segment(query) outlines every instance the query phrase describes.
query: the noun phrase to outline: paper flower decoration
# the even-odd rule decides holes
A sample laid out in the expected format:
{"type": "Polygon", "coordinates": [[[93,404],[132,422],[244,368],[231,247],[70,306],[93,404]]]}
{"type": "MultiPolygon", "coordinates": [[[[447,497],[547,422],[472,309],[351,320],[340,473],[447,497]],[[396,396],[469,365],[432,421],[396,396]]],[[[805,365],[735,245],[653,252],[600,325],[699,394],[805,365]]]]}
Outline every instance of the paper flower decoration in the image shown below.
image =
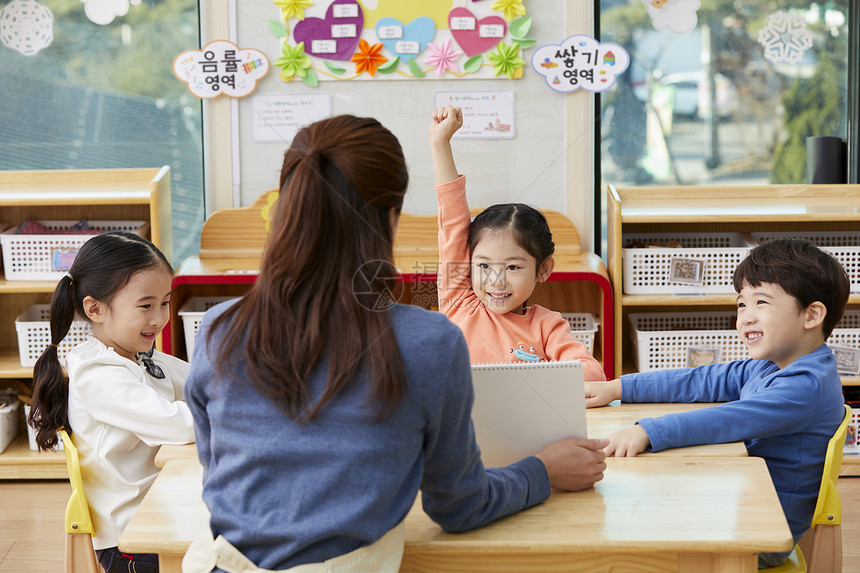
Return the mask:
{"type": "Polygon", "coordinates": [[[265,221],[266,225],[266,231],[269,232],[271,231],[271,214],[272,206],[279,197],[279,191],[272,191],[268,193],[266,199],[266,203],[261,209],[261,218],[265,221]]]}
{"type": "Polygon", "coordinates": [[[303,20],[304,18],[304,9],[313,5],[313,0],[274,0],[273,3],[279,7],[281,11],[281,16],[284,21],[294,17],[303,20]]]}
{"type": "Polygon", "coordinates": [[[526,16],[526,10],[522,3],[522,0],[497,0],[491,7],[491,9],[503,12],[506,20],[509,21],[513,20],[517,16],[526,16]]]}
{"type": "Polygon", "coordinates": [[[282,56],[275,61],[274,65],[281,68],[280,78],[285,81],[290,81],[295,76],[302,78],[306,77],[307,70],[311,65],[311,59],[305,54],[304,45],[304,41],[292,47],[285,41],[282,45],[282,56]]]}
{"type": "Polygon", "coordinates": [[[379,53],[383,47],[383,43],[378,43],[370,46],[366,40],[360,38],[359,45],[359,52],[355,54],[351,57],[351,61],[356,63],[356,73],[360,74],[366,70],[372,76],[374,76],[378,67],[389,60],[379,53]]]}
{"type": "Polygon", "coordinates": [[[503,73],[511,80],[514,76],[516,71],[523,67],[525,61],[518,55],[519,47],[515,44],[509,45],[504,42],[500,42],[496,47],[496,50],[488,55],[488,58],[494,67],[496,77],[503,73]]]}
{"type": "Polygon", "coordinates": [[[451,47],[450,39],[446,39],[439,45],[431,43],[428,46],[431,52],[430,56],[425,59],[425,64],[435,66],[437,76],[443,75],[446,70],[450,70],[454,74],[458,73],[457,60],[463,53],[451,47]]]}

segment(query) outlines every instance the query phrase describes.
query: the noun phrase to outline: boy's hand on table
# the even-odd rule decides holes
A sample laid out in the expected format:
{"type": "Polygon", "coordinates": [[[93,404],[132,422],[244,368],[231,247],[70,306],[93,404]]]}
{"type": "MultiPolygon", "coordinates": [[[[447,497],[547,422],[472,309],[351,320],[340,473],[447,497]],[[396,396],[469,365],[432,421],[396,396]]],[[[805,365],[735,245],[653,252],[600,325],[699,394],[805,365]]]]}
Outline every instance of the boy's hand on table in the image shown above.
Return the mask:
{"type": "Polygon", "coordinates": [[[609,444],[607,439],[588,439],[571,437],[551,443],[536,455],[545,465],[550,482],[551,488],[569,491],[576,491],[588,488],[603,478],[603,472],[606,468],[604,448],[609,444]]]}
{"type": "Polygon", "coordinates": [[[621,382],[619,378],[614,380],[603,382],[585,382],[585,404],[587,408],[604,406],[615,400],[621,399],[621,382]]]}
{"type": "Polygon", "coordinates": [[[632,457],[646,450],[650,444],[650,439],[642,426],[638,424],[612,433],[608,437],[609,443],[604,449],[606,456],[625,457],[632,457]]]}

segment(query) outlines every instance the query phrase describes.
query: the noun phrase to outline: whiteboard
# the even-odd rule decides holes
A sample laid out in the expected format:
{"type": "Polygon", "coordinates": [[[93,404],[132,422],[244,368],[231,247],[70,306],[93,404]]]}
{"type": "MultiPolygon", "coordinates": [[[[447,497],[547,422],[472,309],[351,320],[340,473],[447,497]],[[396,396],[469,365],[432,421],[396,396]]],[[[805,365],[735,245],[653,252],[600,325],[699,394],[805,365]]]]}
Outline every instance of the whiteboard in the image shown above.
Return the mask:
{"type": "MultiPolygon", "coordinates": [[[[330,93],[332,113],[374,117],[397,136],[403,148],[410,174],[410,182],[403,211],[418,214],[434,214],[437,210],[427,131],[437,91],[509,90],[514,92],[516,137],[487,140],[456,139],[453,144],[458,170],[467,175],[467,189],[470,206],[477,207],[506,202],[523,202],[539,208],[566,212],[565,151],[580,135],[565,133],[565,97],[594,97],[583,92],[567,96],[554,92],[529,65],[531,52],[544,44],[557,43],[569,35],[565,29],[564,4],[528,2],[526,6],[533,21],[528,37],[538,43],[521,55],[526,62],[522,79],[433,80],[365,81],[320,81],[320,87],[313,88],[300,81],[282,82],[275,66],[258,84],[255,95],[293,93],[330,93]]],[[[241,206],[251,205],[263,192],[277,187],[283,154],[290,142],[258,142],[254,140],[251,98],[238,99],[238,134],[241,206]]],[[[236,28],[238,46],[262,50],[273,61],[280,53],[280,40],[270,31],[268,21],[278,17],[278,7],[270,2],[237,2],[236,28]]],[[[451,5],[464,5],[462,1],[454,0],[451,5]]]]}

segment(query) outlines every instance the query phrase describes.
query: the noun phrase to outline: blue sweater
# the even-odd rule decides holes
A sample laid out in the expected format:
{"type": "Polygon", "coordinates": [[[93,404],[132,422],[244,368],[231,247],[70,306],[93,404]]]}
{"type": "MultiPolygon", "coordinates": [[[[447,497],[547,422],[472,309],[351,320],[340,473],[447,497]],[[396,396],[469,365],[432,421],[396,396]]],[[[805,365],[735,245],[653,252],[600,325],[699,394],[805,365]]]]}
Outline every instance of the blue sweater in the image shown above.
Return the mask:
{"type": "MultiPolygon", "coordinates": [[[[261,568],[278,569],[329,559],[373,542],[404,519],[421,488],[423,509],[448,532],[475,528],[548,499],[551,490],[543,462],[532,456],[504,468],[485,469],[482,464],[471,421],[473,397],[468,350],[460,330],[440,313],[397,304],[389,311],[407,373],[407,394],[391,418],[376,423],[377,408],[369,404],[367,377],[359,373],[345,392],[327,404],[316,419],[299,426],[250,386],[244,375],[245,366],[240,364],[237,379],[218,379],[205,340],[212,318],[225,310],[227,302],[208,311],[201,324],[184,394],[194,417],[198,453],[204,468],[203,498],[210,511],[213,535],[222,535],[261,568]]],[[[309,381],[313,401],[319,397],[325,384],[326,363],[316,366],[309,381]]]]}
{"type": "Polygon", "coordinates": [[[639,420],[651,440],[651,450],[657,451],[669,448],[744,440],[749,454],[765,460],[796,543],[810,526],[820,484],[827,444],[844,416],[843,399],[835,358],[827,346],[823,345],[781,370],[772,362],[751,359],[689,369],[666,370],[621,376],[623,402],[726,402],[715,407],[639,420]]]}

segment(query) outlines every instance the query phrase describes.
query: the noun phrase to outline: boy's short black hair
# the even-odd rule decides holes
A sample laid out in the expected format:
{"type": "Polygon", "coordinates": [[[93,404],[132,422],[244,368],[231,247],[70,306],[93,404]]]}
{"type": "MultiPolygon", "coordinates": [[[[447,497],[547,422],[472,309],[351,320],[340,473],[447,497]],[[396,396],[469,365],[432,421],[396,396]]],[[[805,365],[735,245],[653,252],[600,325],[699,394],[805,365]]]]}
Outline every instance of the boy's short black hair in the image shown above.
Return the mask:
{"type": "Polygon", "coordinates": [[[751,251],[748,257],[739,264],[734,273],[733,282],[736,291],[740,292],[745,283],[755,287],[763,283],[774,283],[798,301],[802,308],[806,308],[814,302],[818,301],[825,305],[826,313],[822,326],[825,341],[842,316],[850,293],[850,282],[847,274],[840,262],[832,256],[804,239],[776,239],[758,246],[751,251]]]}

